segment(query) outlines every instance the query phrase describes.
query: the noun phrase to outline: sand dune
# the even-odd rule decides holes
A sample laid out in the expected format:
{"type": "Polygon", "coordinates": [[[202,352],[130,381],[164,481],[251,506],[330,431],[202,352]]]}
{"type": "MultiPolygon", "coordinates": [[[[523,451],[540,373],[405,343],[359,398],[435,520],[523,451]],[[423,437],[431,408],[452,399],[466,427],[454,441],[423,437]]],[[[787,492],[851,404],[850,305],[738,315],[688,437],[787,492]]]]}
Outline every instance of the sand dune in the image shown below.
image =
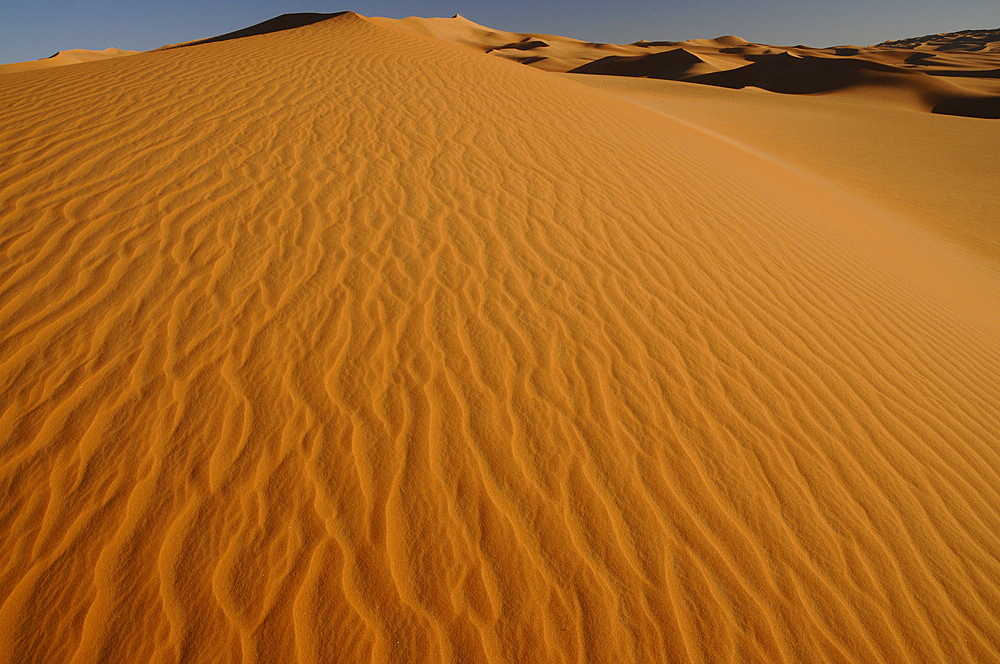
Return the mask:
{"type": "Polygon", "coordinates": [[[740,37],[732,35],[727,35],[711,39],[692,39],[687,41],[688,44],[705,47],[722,49],[727,48],[757,46],[740,37]]]}
{"type": "Polygon", "coordinates": [[[1000,162],[993,157],[1000,151],[1000,132],[992,121],[912,112],[921,107],[904,103],[900,89],[870,88],[867,94],[820,97],[772,94],[761,90],[737,90],[661,80],[606,76],[579,76],[571,74],[565,76],[640,104],[743,145],[750,150],[824,178],[839,188],[855,192],[922,225],[941,237],[991,261],[1000,261],[1000,199],[1000,162]],[[928,158],[948,168],[929,166],[928,158]]]}
{"type": "Polygon", "coordinates": [[[138,51],[123,50],[115,48],[108,48],[101,50],[72,49],[61,51],[47,58],[39,60],[7,64],[0,64],[0,74],[14,73],[54,67],[119,57],[138,53],[138,51]]]}
{"type": "Polygon", "coordinates": [[[990,30],[971,30],[949,33],[944,33],[884,42],[878,46],[923,51],[943,51],[947,52],[960,51],[977,52],[981,51],[990,52],[1000,52],[1000,28],[990,30]]]}
{"type": "Polygon", "coordinates": [[[573,69],[570,73],[597,74],[637,77],[660,78],[675,80],[716,72],[717,68],[711,65],[697,55],[683,48],[677,48],[647,55],[633,56],[608,56],[573,69]]]}
{"type": "Polygon", "coordinates": [[[165,46],[164,48],[184,47],[230,40],[262,35],[299,28],[340,16],[346,12],[336,13],[296,13],[284,14],[248,27],[209,38],[165,46]]]}
{"type": "Polygon", "coordinates": [[[860,94],[871,97],[873,87],[880,96],[898,100],[909,107],[936,113],[992,119],[1000,117],[1000,51],[993,48],[1000,31],[973,31],[904,40],[867,47],[845,45],[826,48],[758,45],[736,36],[681,41],[642,41],[626,45],[593,44],[563,37],[495,31],[458,16],[448,19],[375,19],[383,25],[402,28],[549,71],[666,79],[731,88],[752,87],[787,94],[860,94]]]}
{"type": "Polygon", "coordinates": [[[554,35],[509,32],[492,29],[469,20],[461,15],[456,15],[450,18],[434,18],[410,17],[405,19],[371,18],[367,20],[395,31],[401,30],[431,37],[475,51],[490,54],[547,71],[564,72],[609,54],[637,54],[642,51],[637,47],[595,43],[554,35]]]}
{"type": "Polygon", "coordinates": [[[986,118],[1000,118],[1000,96],[976,93],[923,72],[905,70],[871,60],[851,58],[838,59],[785,53],[780,55],[766,56],[751,64],[728,71],[714,72],[687,77],[686,81],[730,88],[754,87],[765,90],[787,94],[811,94],[841,91],[872,96],[873,90],[877,95],[908,99],[917,107],[939,113],[986,118]]]}
{"type": "MultiPolygon", "coordinates": [[[[885,204],[724,134],[589,84],[609,77],[548,74],[412,28],[347,13],[299,27],[0,78],[0,146],[9,163],[0,173],[0,488],[0,662],[865,662],[996,662],[1000,658],[1000,326],[997,266],[885,204]]],[[[996,123],[907,111],[922,122],[996,123]]],[[[732,89],[629,79],[736,95],[732,89]]],[[[528,36],[497,35],[493,49],[528,36]]]]}
{"type": "Polygon", "coordinates": [[[595,74],[675,80],[736,89],[752,87],[773,92],[796,95],[839,92],[894,99],[911,107],[943,114],[988,118],[1000,118],[1000,96],[966,88],[937,77],[942,76],[994,78],[993,71],[960,71],[931,74],[897,67],[866,58],[834,58],[796,54],[790,51],[774,54],[749,54],[743,49],[738,53],[754,60],[748,65],[722,68],[683,47],[640,56],[608,56],[573,69],[570,73],[595,74]]]}

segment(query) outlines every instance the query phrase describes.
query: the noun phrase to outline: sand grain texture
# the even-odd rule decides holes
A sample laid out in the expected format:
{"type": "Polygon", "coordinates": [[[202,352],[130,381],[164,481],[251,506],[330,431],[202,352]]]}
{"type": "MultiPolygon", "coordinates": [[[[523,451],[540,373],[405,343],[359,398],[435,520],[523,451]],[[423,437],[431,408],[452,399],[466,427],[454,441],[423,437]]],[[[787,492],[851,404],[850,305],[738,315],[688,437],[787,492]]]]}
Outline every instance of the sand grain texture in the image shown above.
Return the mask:
{"type": "Polygon", "coordinates": [[[885,207],[631,101],[510,62],[346,13],[306,27],[0,78],[0,432],[0,662],[866,662],[994,662],[1000,660],[1000,324],[995,318],[998,272],[885,207]]]}

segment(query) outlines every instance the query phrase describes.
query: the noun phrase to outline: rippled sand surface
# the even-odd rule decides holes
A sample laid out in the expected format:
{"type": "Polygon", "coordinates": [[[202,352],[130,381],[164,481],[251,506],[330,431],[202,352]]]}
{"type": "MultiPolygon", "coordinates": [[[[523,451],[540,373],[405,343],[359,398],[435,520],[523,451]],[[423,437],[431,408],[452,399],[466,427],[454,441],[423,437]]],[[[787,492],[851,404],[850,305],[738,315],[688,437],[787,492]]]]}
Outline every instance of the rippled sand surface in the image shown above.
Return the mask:
{"type": "Polygon", "coordinates": [[[989,261],[883,204],[663,112],[564,78],[347,14],[295,29],[0,77],[0,662],[444,662],[955,663],[1000,661],[1000,271],[989,261]]]}

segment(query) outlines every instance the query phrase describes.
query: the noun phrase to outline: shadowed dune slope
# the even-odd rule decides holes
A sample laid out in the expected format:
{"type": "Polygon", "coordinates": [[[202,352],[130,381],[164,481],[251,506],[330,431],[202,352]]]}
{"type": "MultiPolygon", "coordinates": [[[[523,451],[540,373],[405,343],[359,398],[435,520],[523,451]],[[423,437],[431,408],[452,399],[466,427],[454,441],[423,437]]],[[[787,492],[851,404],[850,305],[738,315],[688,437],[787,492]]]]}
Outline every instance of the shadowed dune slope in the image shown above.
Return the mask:
{"type": "Polygon", "coordinates": [[[306,26],[342,15],[347,12],[337,13],[294,13],[284,14],[248,27],[213,37],[169,46],[164,48],[183,47],[225,41],[289,30],[306,26]]]}
{"type": "MultiPolygon", "coordinates": [[[[1000,118],[1000,96],[974,92],[924,72],[901,68],[875,60],[861,58],[800,55],[787,52],[772,54],[745,54],[751,63],[721,69],[683,47],[639,56],[609,56],[592,61],[573,69],[568,73],[607,75],[676,80],[734,89],[752,87],[774,92],[795,95],[826,93],[838,91],[869,96],[908,99],[912,107],[944,114],[988,118],[1000,118]]],[[[970,71],[946,71],[937,76],[969,77],[970,71]]],[[[993,76],[993,70],[972,72],[973,77],[988,78],[993,76]]]]}
{"type": "Polygon", "coordinates": [[[620,76],[677,79],[712,72],[716,69],[694,54],[682,48],[675,49],[641,56],[608,56],[573,69],[570,73],[615,75],[620,76]]]}
{"type": "Polygon", "coordinates": [[[954,97],[946,96],[936,100],[932,108],[933,113],[988,119],[1000,119],[1000,96],[971,96],[959,95],[954,97]]]}
{"type": "Polygon", "coordinates": [[[0,175],[0,629],[0,662],[440,662],[985,663],[1000,660],[1000,324],[995,315],[998,274],[879,208],[655,112],[571,81],[347,14],[302,28],[0,79],[0,149],[9,162],[0,175]]]}
{"type": "Polygon", "coordinates": [[[737,69],[709,74],[696,78],[698,82],[730,88],[741,88],[751,86],[787,94],[805,94],[838,90],[865,82],[886,81],[893,78],[900,79],[919,75],[915,73],[905,73],[889,65],[873,62],[848,58],[830,58],[794,55],[789,52],[770,56],[763,56],[757,61],[737,69]]]}
{"type": "Polygon", "coordinates": [[[731,88],[755,87],[785,94],[811,94],[842,90],[861,91],[871,95],[871,89],[879,89],[882,94],[893,90],[919,100],[920,105],[937,113],[985,118],[1000,118],[1000,96],[980,94],[963,89],[945,80],[938,79],[924,72],[905,70],[890,65],[863,59],[802,56],[785,53],[777,55],[764,56],[757,62],[732,70],[702,74],[685,79],[692,82],[731,88]]]}

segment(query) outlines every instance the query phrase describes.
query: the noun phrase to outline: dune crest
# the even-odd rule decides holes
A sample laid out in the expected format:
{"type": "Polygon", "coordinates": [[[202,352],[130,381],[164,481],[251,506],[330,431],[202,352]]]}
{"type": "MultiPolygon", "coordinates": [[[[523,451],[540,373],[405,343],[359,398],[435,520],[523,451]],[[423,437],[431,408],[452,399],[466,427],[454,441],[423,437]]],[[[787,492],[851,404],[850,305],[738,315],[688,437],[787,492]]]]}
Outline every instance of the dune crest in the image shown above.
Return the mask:
{"type": "Polygon", "coordinates": [[[331,13],[287,13],[242,29],[212,37],[178,44],[169,45],[162,48],[171,48],[192,46],[257,36],[299,28],[335,18],[349,15],[358,16],[352,12],[344,12],[331,13]]]}
{"type": "MultiPolygon", "coordinates": [[[[0,152],[14,159],[0,174],[0,472],[0,662],[706,662],[735,664],[989,662],[1000,660],[1000,324],[995,309],[1000,273],[885,207],[746,146],[615,94],[515,63],[420,31],[478,32],[458,18],[395,24],[348,13],[294,27],[0,79],[0,152]]],[[[579,62],[564,41],[535,35],[555,52],[560,67],[579,62]]],[[[519,44],[527,35],[495,34],[492,45],[519,44]]]]}

